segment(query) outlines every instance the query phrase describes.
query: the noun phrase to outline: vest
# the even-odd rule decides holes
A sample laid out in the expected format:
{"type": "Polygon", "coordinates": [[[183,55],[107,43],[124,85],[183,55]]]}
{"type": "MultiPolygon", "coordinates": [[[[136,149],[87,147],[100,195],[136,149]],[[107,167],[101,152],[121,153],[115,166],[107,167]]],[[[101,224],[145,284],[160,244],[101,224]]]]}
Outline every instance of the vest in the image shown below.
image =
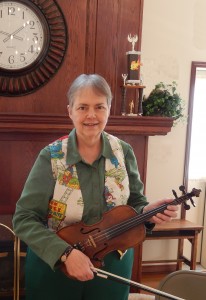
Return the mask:
{"type": "MultiPolygon", "coordinates": [[[[53,197],[49,204],[48,225],[52,231],[56,231],[73,223],[81,221],[82,219],[84,207],[84,200],[82,196],[77,170],[75,165],[68,165],[66,161],[67,153],[68,136],[59,139],[49,145],[50,155],[51,153],[51,163],[53,175],[56,182],[55,185],[53,197]]],[[[130,194],[128,174],[126,170],[124,154],[120,140],[114,136],[106,133],[106,137],[109,141],[114,156],[111,159],[105,158],[105,180],[104,195],[108,210],[117,205],[126,205],[130,194]]]]}

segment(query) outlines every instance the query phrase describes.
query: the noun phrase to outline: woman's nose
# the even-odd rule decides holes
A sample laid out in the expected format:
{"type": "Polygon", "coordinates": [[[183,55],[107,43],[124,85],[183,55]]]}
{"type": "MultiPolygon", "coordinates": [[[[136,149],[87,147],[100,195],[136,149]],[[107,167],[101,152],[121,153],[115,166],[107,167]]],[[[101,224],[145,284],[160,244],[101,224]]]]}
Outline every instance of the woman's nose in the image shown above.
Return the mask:
{"type": "Polygon", "coordinates": [[[87,116],[88,117],[92,118],[90,117],[96,117],[96,113],[94,108],[89,108],[87,116]]]}

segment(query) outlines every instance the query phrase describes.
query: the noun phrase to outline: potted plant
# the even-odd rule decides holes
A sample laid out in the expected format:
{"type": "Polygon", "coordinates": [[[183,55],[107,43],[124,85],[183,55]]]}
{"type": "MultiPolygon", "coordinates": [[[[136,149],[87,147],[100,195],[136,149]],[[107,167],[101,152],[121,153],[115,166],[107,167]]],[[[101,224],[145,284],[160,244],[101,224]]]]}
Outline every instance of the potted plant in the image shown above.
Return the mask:
{"type": "Polygon", "coordinates": [[[183,112],[182,101],[182,100],[180,96],[177,92],[177,84],[174,80],[171,84],[165,84],[161,82],[155,85],[155,87],[151,92],[147,98],[144,97],[142,105],[143,109],[143,116],[158,116],[171,117],[175,119],[176,120],[182,117],[183,117],[182,110],[183,112]]]}

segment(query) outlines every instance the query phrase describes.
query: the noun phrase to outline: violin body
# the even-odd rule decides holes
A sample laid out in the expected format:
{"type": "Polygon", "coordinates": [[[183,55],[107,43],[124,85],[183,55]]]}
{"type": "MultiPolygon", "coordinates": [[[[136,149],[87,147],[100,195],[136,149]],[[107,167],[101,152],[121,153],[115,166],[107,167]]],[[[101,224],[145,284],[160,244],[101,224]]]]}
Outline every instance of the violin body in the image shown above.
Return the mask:
{"type": "MultiPolygon", "coordinates": [[[[144,286],[132,281],[102,270],[96,268],[103,266],[103,258],[109,253],[116,250],[120,250],[123,252],[127,249],[137,245],[145,239],[145,228],[144,223],[149,220],[158,213],[164,213],[164,210],[168,207],[168,202],[147,212],[138,215],[135,209],[127,205],[116,206],[109,211],[105,213],[100,221],[92,225],[87,225],[82,222],[76,223],[65,227],[57,231],[57,235],[75,248],[78,249],[87,255],[95,266],[91,268],[96,275],[108,279],[113,279],[128,285],[138,287],[144,290],[147,290],[158,295],[161,295],[169,299],[180,300],[184,300],[184,299],[150,288],[149,289],[144,286]]],[[[178,187],[184,195],[178,198],[174,189],[173,192],[175,199],[169,203],[172,205],[179,205],[183,203],[186,210],[191,207],[185,202],[189,199],[194,207],[195,205],[192,196],[199,197],[201,190],[193,188],[190,193],[186,193],[183,186],[178,187]]],[[[70,277],[67,272],[65,264],[61,264],[61,269],[65,274],[65,275],[70,277]]]]}
{"type": "Polygon", "coordinates": [[[120,205],[112,209],[104,214],[102,219],[98,222],[92,225],[87,225],[82,222],[79,222],[65,227],[61,229],[57,232],[58,236],[84,253],[90,258],[92,262],[95,267],[101,267],[103,264],[103,260],[105,255],[115,250],[120,250],[123,252],[129,248],[133,247],[137,245],[145,239],[145,229],[144,224],[140,224],[124,231],[125,224],[130,223],[130,220],[138,216],[137,212],[131,207],[127,205],[120,205]],[[113,233],[117,235],[113,237],[113,233]],[[123,224],[122,226],[119,224],[123,224]]]}
{"type": "MultiPolygon", "coordinates": [[[[103,259],[105,255],[115,250],[120,250],[123,252],[127,249],[137,245],[145,239],[145,230],[144,223],[149,220],[158,213],[163,213],[169,204],[167,202],[159,207],[138,215],[133,207],[126,205],[117,206],[105,213],[100,221],[92,225],[87,225],[82,222],[76,223],[61,229],[57,232],[58,236],[77,249],[78,249],[87,255],[90,259],[95,267],[101,267],[103,264],[103,259]]],[[[173,191],[175,198],[169,205],[179,205],[182,203],[185,205],[187,210],[190,206],[185,202],[189,199],[194,207],[195,205],[192,196],[199,197],[201,190],[193,188],[190,193],[185,193],[183,185],[180,188],[184,195],[178,198],[175,191],[173,191]]]]}

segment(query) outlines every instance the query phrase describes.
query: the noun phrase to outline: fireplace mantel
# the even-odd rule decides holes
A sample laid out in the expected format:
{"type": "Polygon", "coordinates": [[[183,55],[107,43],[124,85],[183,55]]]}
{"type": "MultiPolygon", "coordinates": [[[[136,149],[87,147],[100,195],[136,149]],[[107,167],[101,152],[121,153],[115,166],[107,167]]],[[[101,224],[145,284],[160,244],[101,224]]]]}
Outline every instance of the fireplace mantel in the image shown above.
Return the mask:
{"type": "MultiPolygon", "coordinates": [[[[20,195],[26,179],[33,164],[40,150],[51,142],[68,133],[73,128],[73,124],[67,115],[63,115],[19,114],[0,113],[0,157],[5,158],[2,162],[3,172],[2,171],[0,190],[0,214],[9,214],[14,212],[16,202],[20,195]]],[[[143,117],[111,116],[106,127],[107,132],[114,135],[127,142],[132,146],[136,157],[141,178],[146,187],[146,176],[147,164],[148,142],[149,136],[160,135],[167,135],[171,130],[173,123],[173,118],[155,117],[143,117]]]]}
{"type": "MultiPolygon", "coordinates": [[[[71,130],[73,126],[71,121],[67,115],[49,115],[9,114],[3,113],[5,114],[0,114],[0,133],[33,133],[37,134],[54,133],[66,133],[71,130]]],[[[122,134],[151,136],[156,135],[165,135],[170,132],[173,125],[173,119],[165,117],[151,117],[137,116],[133,117],[121,116],[111,116],[106,127],[106,131],[112,134],[122,134]]]]}

